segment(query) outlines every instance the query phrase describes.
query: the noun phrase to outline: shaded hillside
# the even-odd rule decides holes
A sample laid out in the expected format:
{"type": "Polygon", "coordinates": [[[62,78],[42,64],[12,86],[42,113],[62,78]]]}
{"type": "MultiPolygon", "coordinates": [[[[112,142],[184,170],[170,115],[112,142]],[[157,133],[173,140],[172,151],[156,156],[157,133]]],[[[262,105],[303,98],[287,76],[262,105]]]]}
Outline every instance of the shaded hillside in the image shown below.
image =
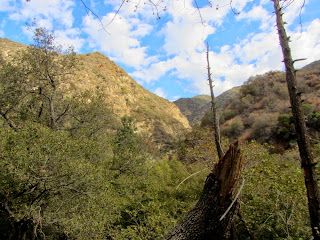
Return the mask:
{"type": "MultiPolygon", "coordinates": [[[[181,113],[175,104],[152,93],[145,89],[134,81],[126,72],[107,57],[100,53],[97,52],[84,55],[81,54],[77,55],[80,63],[69,85],[72,85],[74,93],[88,91],[94,92],[98,90],[103,92],[108,107],[112,109],[118,119],[125,115],[131,116],[136,123],[138,130],[145,133],[151,139],[157,142],[166,142],[177,138],[186,130],[190,128],[188,121],[181,113]]],[[[0,39],[0,48],[5,58],[9,58],[13,55],[14,51],[26,47],[25,45],[6,39],[0,39]]]]}
{"type": "Polygon", "coordinates": [[[210,108],[210,103],[211,99],[210,96],[204,95],[200,95],[192,98],[182,98],[175,101],[173,102],[177,105],[181,112],[183,114],[186,116],[191,126],[192,125],[193,125],[200,122],[203,116],[210,108]]]}
{"type": "MultiPolygon", "coordinates": [[[[192,98],[182,98],[175,101],[174,102],[179,108],[182,113],[186,116],[189,121],[190,125],[194,125],[200,123],[205,114],[210,110],[211,106],[211,97],[207,95],[199,95],[192,98]]],[[[218,107],[222,106],[226,102],[238,96],[240,87],[235,87],[218,96],[216,99],[218,107]]]]}
{"type": "MultiPolygon", "coordinates": [[[[254,139],[260,142],[285,143],[286,146],[290,141],[295,139],[293,123],[291,116],[291,112],[287,87],[284,72],[277,72],[271,71],[264,74],[249,78],[239,90],[239,95],[221,105],[221,114],[220,123],[222,124],[221,129],[223,135],[233,138],[248,139],[254,139]]],[[[304,110],[307,121],[307,126],[314,137],[318,135],[320,119],[317,115],[320,110],[320,62],[316,61],[297,71],[298,88],[302,95],[304,110]]],[[[205,126],[211,121],[208,115],[203,121],[205,126]]]]}

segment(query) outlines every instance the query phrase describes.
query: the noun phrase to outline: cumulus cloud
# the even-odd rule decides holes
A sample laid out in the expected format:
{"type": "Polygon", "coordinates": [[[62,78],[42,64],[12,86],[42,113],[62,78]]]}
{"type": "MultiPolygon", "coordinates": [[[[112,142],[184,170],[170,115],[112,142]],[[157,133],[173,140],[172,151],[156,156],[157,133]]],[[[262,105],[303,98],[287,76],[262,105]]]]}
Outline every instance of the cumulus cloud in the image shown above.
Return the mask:
{"type": "Polygon", "coordinates": [[[261,22],[260,29],[262,30],[266,30],[272,26],[273,21],[269,21],[272,17],[271,13],[266,10],[262,5],[257,5],[259,6],[255,6],[247,12],[243,11],[237,18],[237,20],[247,20],[248,22],[249,23],[253,21],[259,21],[261,22]]]}
{"type": "Polygon", "coordinates": [[[302,31],[301,33],[299,28],[294,32],[289,32],[292,41],[291,45],[292,53],[294,59],[307,58],[307,60],[305,61],[300,61],[295,64],[295,67],[300,68],[309,63],[316,60],[319,60],[320,52],[320,19],[314,19],[310,24],[306,26],[306,30],[302,31]]]}
{"type": "Polygon", "coordinates": [[[11,11],[15,9],[15,4],[16,6],[15,0],[0,0],[0,12],[11,11]]]}
{"type": "Polygon", "coordinates": [[[160,88],[156,88],[154,92],[154,93],[160,97],[165,98],[167,97],[167,94],[164,89],[159,87],[160,88]]]}
{"type": "Polygon", "coordinates": [[[54,0],[45,0],[47,1],[39,0],[33,0],[29,2],[22,1],[21,5],[17,6],[15,12],[9,15],[10,19],[18,21],[23,21],[36,19],[38,27],[45,27],[49,29],[53,29],[53,24],[60,24],[67,28],[71,28],[74,20],[72,13],[72,8],[75,4],[73,0],[58,1],[54,0]]]}
{"type": "MultiPolygon", "coordinates": [[[[96,19],[91,16],[86,16],[83,20],[83,29],[89,36],[89,42],[90,46],[99,50],[107,54],[108,56],[117,61],[133,67],[138,68],[142,65],[147,65],[154,57],[148,58],[146,53],[147,47],[141,45],[140,39],[146,35],[152,30],[152,26],[145,23],[140,24],[139,19],[130,19],[118,18],[115,20],[108,26],[107,31],[101,30],[101,23],[96,19]]],[[[113,18],[114,14],[110,13],[102,18],[102,22],[107,25],[113,18]]]]}
{"type": "Polygon", "coordinates": [[[70,28],[63,31],[60,30],[56,31],[55,32],[55,38],[56,42],[60,45],[65,49],[66,49],[71,46],[73,47],[76,52],[79,52],[84,44],[85,43],[85,39],[79,37],[80,33],[79,29],[74,28],[70,28]]]}

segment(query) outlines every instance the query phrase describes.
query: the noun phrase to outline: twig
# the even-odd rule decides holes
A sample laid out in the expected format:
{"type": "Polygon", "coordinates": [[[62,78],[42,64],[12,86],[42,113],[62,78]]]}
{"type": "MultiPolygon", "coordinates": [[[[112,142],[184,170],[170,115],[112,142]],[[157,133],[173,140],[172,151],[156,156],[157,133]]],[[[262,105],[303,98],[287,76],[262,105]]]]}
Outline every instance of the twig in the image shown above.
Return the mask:
{"type": "Polygon", "coordinates": [[[221,217],[219,220],[220,221],[222,221],[227,214],[230,210],[238,198],[241,192],[243,187],[244,187],[245,179],[243,179],[242,184],[240,187],[240,188],[234,199],[228,208],[225,212],[221,217]]]}
{"type": "Polygon", "coordinates": [[[210,168],[208,167],[206,168],[205,168],[197,172],[192,174],[186,178],[181,182],[179,184],[176,188],[176,191],[180,186],[182,184],[188,179],[206,170],[210,168]]]}
{"type": "Polygon", "coordinates": [[[80,0],[85,8],[88,16],[89,16],[89,12],[95,16],[99,21],[101,25],[103,30],[108,34],[110,35],[110,33],[106,30],[105,26],[102,21],[100,17],[92,10],[87,6],[83,0],[80,0]]]}

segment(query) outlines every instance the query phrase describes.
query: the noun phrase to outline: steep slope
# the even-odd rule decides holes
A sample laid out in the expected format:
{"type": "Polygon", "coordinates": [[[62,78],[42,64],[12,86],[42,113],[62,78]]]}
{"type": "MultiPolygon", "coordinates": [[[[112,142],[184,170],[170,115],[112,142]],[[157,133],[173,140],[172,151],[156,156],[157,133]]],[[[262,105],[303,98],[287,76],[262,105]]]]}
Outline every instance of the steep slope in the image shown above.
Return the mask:
{"type": "MultiPolygon", "coordinates": [[[[98,89],[104,93],[107,105],[111,108],[118,119],[125,115],[131,116],[137,124],[138,131],[145,133],[147,137],[156,142],[162,143],[176,139],[182,134],[190,128],[188,121],[175,104],[152,93],[145,89],[134,81],[126,72],[107,57],[100,53],[97,52],[84,55],[81,54],[77,55],[80,63],[69,84],[74,86],[73,91],[83,91],[88,90],[93,92],[98,89]]],[[[0,38],[0,51],[6,59],[11,57],[16,50],[25,48],[25,45],[6,39],[0,38]]]]}
{"type": "MultiPolygon", "coordinates": [[[[264,74],[249,78],[239,90],[239,95],[224,104],[222,108],[221,130],[223,134],[232,138],[249,139],[254,139],[260,142],[268,142],[279,145],[286,148],[291,141],[295,139],[293,121],[290,116],[291,112],[288,93],[285,76],[285,72],[279,72],[271,71],[264,74]]],[[[320,61],[316,61],[299,70],[297,74],[298,88],[303,100],[304,113],[306,114],[307,126],[313,139],[318,139],[320,128],[320,85],[319,81],[320,75],[320,61]]]]}
{"type": "Polygon", "coordinates": [[[83,64],[75,76],[75,83],[78,88],[92,90],[101,89],[105,92],[108,105],[111,106],[116,115],[120,117],[125,115],[132,116],[137,123],[138,129],[145,132],[152,138],[157,141],[165,141],[170,139],[179,137],[179,135],[190,128],[190,126],[186,118],[174,104],[169,101],[154,94],[145,89],[134,81],[125,71],[104,55],[96,52],[78,56],[83,64]]]}
{"type": "Polygon", "coordinates": [[[193,125],[200,122],[202,117],[210,108],[210,103],[211,99],[210,96],[204,95],[200,95],[192,98],[182,98],[175,101],[174,102],[178,107],[182,113],[186,116],[191,126],[192,125],[193,125]]]}
{"type": "MultiPolygon", "coordinates": [[[[174,102],[179,108],[182,113],[186,116],[191,126],[192,125],[199,124],[206,113],[210,110],[211,106],[211,97],[207,95],[199,95],[192,98],[182,98],[175,101],[174,102]]],[[[223,93],[217,97],[216,96],[217,105],[219,108],[225,104],[225,103],[239,95],[239,91],[240,87],[235,87],[223,93]]]]}

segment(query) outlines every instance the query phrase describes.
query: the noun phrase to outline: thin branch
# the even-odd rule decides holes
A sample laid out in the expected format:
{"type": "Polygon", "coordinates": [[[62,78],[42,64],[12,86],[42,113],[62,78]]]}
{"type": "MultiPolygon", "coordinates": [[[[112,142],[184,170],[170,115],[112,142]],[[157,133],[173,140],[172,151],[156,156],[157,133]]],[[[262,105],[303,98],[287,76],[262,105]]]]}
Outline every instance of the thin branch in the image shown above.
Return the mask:
{"type": "Polygon", "coordinates": [[[71,104],[68,104],[64,111],[56,118],[55,122],[58,122],[62,116],[63,116],[68,112],[70,105],[71,104]]]}
{"type": "Polygon", "coordinates": [[[10,119],[8,118],[7,113],[2,112],[0,108],[0,115],[5,119],[7,123],[10,127],[11,128],[16,132],[17,132],[17,129],[15,125],[14,127],[14,125],[10,119]]]}
{"type": "Polygon", "coordinates": [[[222,221],[227,214],[230,210],[238,198],[244,186],[245,180],[246,179],[243,179],[242,184],[240,187],[240,188],[234,199],[228,208],[225,212],[221,217],[219,220],[220,221],[222,221]]]}
{"type": "Polygon", "coordinates": [[[89,13],[93,14],[99,21],[101,26],[102,26],[102,28],[106,33],[110,35],[110,34],[106,29],[106,27],[103,23],[100,17],[92,10],[87,6],[83,0],[80,0],[85,8],[88,16],[89,16],[89,13]]]}
{"type": "MultiPolygon", "coordinates": [[[[303,3],[301,7],[300,6],[299,18],[300,32],[302,35],[302,17],[301,19],[302,10],[305,5],[305,0],[303,0],[303,3]]],[[[299,39],[301,36],[300,34],[300,36],[299,39]]]]}
{"type": "Polygon", "coordinates": [[[206,168],[205,168],[197,172],[190,175],[181,182],[179,184],[176,188],[176,191],[180,186],[180,185],[184,183],[185,181],[194,176],[210,168],[208,167],[206,168]]]}
{"type": "Polygon", "coordinates": [[[127,0],[122,0],[121,4],[120,5],[115,14],[111,20],[106,26],[109,26],[114,20],[119,13],[119,12],[123,6],[126,1],[127,0]]]}
{"type": "Polygon", "coordinates": [[[199,8],[197,0],[194,0],[194,1],[196,5],[196,7],[199,13],[199,16],[201,20],[201,24],[204,25],[204,22],[202,17],[201,12],[199,8]]]}

